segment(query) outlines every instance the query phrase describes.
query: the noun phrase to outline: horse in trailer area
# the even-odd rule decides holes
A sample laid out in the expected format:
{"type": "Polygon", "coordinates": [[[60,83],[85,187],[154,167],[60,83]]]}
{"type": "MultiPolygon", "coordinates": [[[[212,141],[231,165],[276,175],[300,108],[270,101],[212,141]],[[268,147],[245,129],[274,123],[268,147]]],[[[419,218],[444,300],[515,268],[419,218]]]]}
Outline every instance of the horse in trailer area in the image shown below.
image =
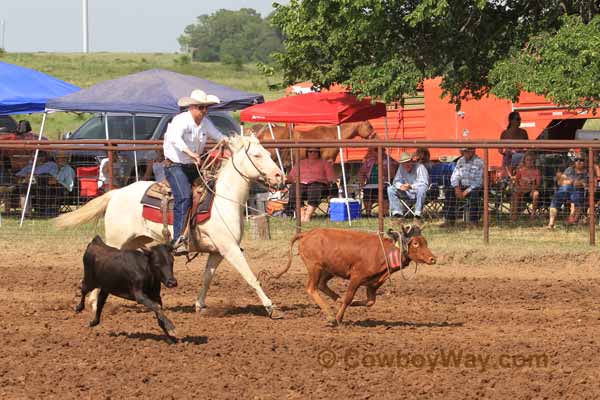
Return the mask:
{"type": "MultiPolygon", "coordinates": [[[[308,130],[293,130],[292,135],[292,139],[301,140],[338,140],[337,130],[337,126],[318,126],[308,130]]],[[[340,130],[342,140],[358,137],[369,140],[375,138],[376,134],[371,124],[366,120],[361,122],[342,124],[340,130]]],[[[273,141],[268,125],[254,125],[249,130],[263,143],[273,141]]],[[[275,140],[290,139],[289,132],[287,126],[282,126],[272,125],[273,134],[275,140]]],[[[339,148],[323,148],[321,151],[321,158],[335,163],[335,161],[339,152],[339,148]]],[[[280,150],[283,165],[287,166],[291,164],[290,152],[280,150]]],[[[300,148],[300,158],[306,158],[306,149],[300,148]]],[[[274,149],[270,149],[271,156],[276,157],[274,149]]]]}
{"type": "MultiPolygon", "coordinates": [[[[211,207],[211,218],[204,222],[196,224],[194,235],[198,246],[195,250],[209,253],[202,286],[195,304],[196,312],[202,312],[206,307],[206,294],[217,267],[224,258],[235,268],[256,292],[271,319],[280,317],[271,300],[264,292],[248,264],[240,248],[244,227],[243,207],[248,197],[251,182],[260,179],[275,187],[282,185],[282,173],[271,158],[269,153],[254,136],[236,136],[229,139],[228,146],[232,154],[220,169],[215,186],[215,197],[211,207]]],[[[152,222],[143,218],[143,206],[140,201],[146,191],[154,182],[140,181],[120,189],[113,190],[91,201],[81,208],[56,218],[56,225],[62,228],[76,226],[100,217],[105,216],[105,236],[107,245],[122,249],[137,249],[151,242],[166,242],[163,232],[163,224],[152,222]]],[[[173,235],[172,226],[169,226],[170,235],[173,235]]]]}

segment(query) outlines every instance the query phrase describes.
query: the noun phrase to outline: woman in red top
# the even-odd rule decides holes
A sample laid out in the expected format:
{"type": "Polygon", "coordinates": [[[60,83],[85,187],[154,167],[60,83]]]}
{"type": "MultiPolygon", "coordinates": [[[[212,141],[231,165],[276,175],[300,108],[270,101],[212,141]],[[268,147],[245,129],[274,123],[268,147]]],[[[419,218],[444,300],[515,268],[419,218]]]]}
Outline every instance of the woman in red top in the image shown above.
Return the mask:
{"type": "Polygon", "coordinates": [[[529,152],[524,155],[523,163],[518,169],[514,178],[513,185],[513,189],[511,199],[511,220],[516,221],[517,219],[522,199],[525,194],[529,193],[532,203],[532,211],[530,215],[531,220],[535,219],[539,198],[539,188],[541,184],[541,173],[535,166],[535,155],[529,152]]]}
{"type": "MultiPolygon", "coordinates": [[[[320,158],[320,148],[309,148],[307,151],[307,158],[299,161],[300,171],[300,178],[301,202],[307,200],[307,207],[302,209],[301,221],[305,222],[309,221],[324,196],[327,192],[330,184],[336,181],[331,163],[320,158]]],[[[289,200],[286,209],[286,214],[291,215],[295,209],[296,189],[295,181],[297,174],[297,169],[298,165],[295,165],[288,174],[287,179],[290,184],[289,191],[289,200]]]]}

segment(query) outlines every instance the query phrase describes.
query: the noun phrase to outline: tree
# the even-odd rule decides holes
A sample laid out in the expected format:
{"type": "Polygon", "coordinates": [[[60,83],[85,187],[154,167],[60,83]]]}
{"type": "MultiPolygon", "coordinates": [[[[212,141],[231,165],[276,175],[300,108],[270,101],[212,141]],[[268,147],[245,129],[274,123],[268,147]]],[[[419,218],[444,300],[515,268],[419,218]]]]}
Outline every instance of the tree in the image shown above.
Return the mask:
{"type": "MultiPolygon", "coordinates": [[[[520,60],[520,77],[526,77],[534,66],[530,59],[520,58],[519,54],[532,54],[527,45],[533,38],[540,38],[537,49],[544,45],[547,38],[556,36],[566,24],[565,14],[575,15],[583,25],[590,25],[598,11],[597,3],[591,0],[559,1],[494,0],[329,0],[293,0],[287,5],[277,5],[273,17],[274,24],[280,28],[285,38],[284,45],[286,52],[276,54],[277,65],[282,69],[286,85],[301,80],[312,80],[315,84],[327,86],[336,82],[350,85],[354,91],[362,95],[377,96],[387,101],[401,99],[402,95],[413,93],[424,79],[441,76],[443,90],[457,103],[466,96],[482,96],[509,75],[510,63],[520,60]]],[[[514,81],[497,94],[514,96],[518,82],[514,81]]]]}
{"type": "Polygon", "coordinates": [[[271,53],[282,50],[281,40],[275,28],[271,26],[267,19],[263,19],[254,9],[244,8],[236,11],[220,9],[211,15],[202,15],[197,18],[197,23],[186,27],[183,34],[177,39],[182,47],[192,49],[193,59],[199,61],[221,61],[226,63],[240,65],[245,62],[254,61],[267,62],[271,53]]]}

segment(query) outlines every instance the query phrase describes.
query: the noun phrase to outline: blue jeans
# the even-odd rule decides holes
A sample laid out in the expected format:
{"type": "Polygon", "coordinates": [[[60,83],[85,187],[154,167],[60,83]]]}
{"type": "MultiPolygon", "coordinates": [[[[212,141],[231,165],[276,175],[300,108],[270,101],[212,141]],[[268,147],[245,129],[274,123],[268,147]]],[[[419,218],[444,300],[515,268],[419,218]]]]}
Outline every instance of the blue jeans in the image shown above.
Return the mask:
{"type": "MultiPolygon", "coordinates": [[[[194,178],[195,167],[193,164],[186,165],[173,163],[171,166],[165,168],[165,176],[171,188],[174,198],[174,208],[173,239],[177,239],[182,233],[184,226],[186,216],[192,204],[192,182],[194,178]]],[[[195,174],[197,176],[197,171],[195,174]]]]}
{"type": "Polygon", "coordinates": [[[427,188],[421,186],[416,189],[411,189],[407,191],[398,190],[395,186],[391,185],[387,187],[387,191],[390,207],[391,215],[398,214],[405,215],[407,211],[405,206],[400,201],[400,197],[411,203],[415,203],[415,216],[421,216],[423,206],[427,192],[427,188]]]}

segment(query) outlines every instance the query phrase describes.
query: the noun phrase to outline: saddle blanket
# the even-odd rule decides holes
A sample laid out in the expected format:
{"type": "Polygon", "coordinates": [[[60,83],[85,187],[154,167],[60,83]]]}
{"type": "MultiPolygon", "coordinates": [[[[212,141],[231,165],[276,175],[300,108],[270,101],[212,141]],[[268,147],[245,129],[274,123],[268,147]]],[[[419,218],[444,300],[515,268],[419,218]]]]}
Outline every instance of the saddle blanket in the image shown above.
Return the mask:
{"type": "MultiPolygon", "coordinates": [[[[169,198],[168,205],[168,224],[172,225],[174,220],[173,213],[174,201],[170,192],[170,188],[165,188],[163,182],[157,182],[149,187],[142,198],[141,202],[143,205],[143,218],[157,223],[163,223],[161,208],[161,199],[155,195],[158,193],[168,193],[169,198]]],[[[204,197],[198,205],[195,216],[196,223],[201,223],[209,219],[211,215],[211,209],[214,198],[214,194],[212,192],[214,189],[214,184],[212,184],[211,191],[207,191],[204,197]]]]}

